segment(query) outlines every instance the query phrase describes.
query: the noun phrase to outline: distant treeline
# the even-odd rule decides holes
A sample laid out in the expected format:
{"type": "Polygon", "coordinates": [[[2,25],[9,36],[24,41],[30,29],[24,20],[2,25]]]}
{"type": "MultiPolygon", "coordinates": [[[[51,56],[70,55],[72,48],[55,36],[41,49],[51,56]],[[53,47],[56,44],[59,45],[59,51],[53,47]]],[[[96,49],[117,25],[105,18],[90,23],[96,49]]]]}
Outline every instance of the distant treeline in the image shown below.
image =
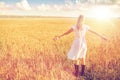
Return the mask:
{"type": "MultiPolygon", "coordinates": [[[[68,17],[56,16],[27,16],[19,15],[21,16],[11,15],[0,15],[0,18],[77,18],[75,17],[68,17]]],[[[120,15],[119,17],[113,17],[111,18],[116,18],[120,19],[120,15]]],[[[93,18],[91,17],[86,17],[89,18],[93,18]]]]}

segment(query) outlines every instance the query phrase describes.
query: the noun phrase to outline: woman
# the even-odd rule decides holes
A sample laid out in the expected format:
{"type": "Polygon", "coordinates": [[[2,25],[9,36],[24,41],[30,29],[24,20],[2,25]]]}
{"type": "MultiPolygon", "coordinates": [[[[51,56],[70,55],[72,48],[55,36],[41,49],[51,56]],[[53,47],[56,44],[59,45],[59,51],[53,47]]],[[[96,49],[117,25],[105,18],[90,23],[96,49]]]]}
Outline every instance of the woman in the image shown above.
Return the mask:
{"type": "Polygon", "coordinates": [[[85,60],[87,48],[86,40],[85,39],[85,35],[87,31],[89,31],[95,34],[105,40],[107,40],[105,37],[94,31],[89,28],[89,26],[85,25],[84,22],[84,16],[82,15],[80,15],[77,21],[77,24],[70,29],[66,32],[63,34],[59,36],[57,36],[53,39],[56,40],[58,40],[59,39],[65,35],[67,35],[72,32],[76,33],[75,34],[75,38],[71,47],[70,52],[69,50],[67,57],[69,58],[67,59],[74,60],[75,61],[74,68],[75,68],[75,72],[74,73],[76,77],[80,75],[79,74],[82,76],[84,75],[85,65],[85,60]],[[81,62],[81,72],[79,73],[79,66],[81,62]]]}

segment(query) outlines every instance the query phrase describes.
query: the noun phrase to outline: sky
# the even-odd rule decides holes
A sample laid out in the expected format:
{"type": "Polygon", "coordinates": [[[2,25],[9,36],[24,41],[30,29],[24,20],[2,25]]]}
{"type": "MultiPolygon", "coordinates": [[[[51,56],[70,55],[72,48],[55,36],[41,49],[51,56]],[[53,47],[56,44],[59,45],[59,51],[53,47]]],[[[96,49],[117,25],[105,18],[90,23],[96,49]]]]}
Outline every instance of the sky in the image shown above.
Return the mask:
{"type": "MultiPolygon", "coordinates": [[[[27,3],[28,1],[31,5],[36,4],[64,4],[65,0],[27,0],[27,3]]],[[[5,2],[9,4],[14,4],[21,1],[22,0],[0,0],[1,1],[5,2]]]]}
{"type": "MultiPolygon", "coordinates": [[[[95,4],[94,6],[90,4],[91,3],[95,1],[95,0],[0,0],[0,15],[12,15],[33,16],[56,16],[71,17],[75,17],[79,15],[80,14],[84,14],[88,16],[94,15],[90,12],[94,12],[92,11],[91,11],[93,7],[97,7],[96,6],[95,4]],[[80,1],[83,2],[81,5],[80,1]],[[89,4],[88,2],[86,1],[89,1],[89,4]]],[[[112,8],[114,12],[116,11],[115,15],[119,16],[120,6],[120,5],[116,5],[116,3],[120,3],[120,0],[116,0],[116,2],[113,6],[109,6],[111,10],[112,8]]],[[[100,1],[104,1],[102,0],[98,0],[98,2],[100,1]]],[[[112,0],[107,0],[110,1],[112,0]]]]}

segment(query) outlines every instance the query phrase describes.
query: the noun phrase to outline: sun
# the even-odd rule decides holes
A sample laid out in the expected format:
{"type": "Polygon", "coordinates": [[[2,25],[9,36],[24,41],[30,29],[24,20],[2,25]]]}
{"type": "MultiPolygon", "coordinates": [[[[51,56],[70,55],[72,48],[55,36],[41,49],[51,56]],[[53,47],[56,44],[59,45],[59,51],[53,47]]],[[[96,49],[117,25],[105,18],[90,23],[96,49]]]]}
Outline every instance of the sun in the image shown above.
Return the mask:
{"type": "Polygon", "coordinates": [[[109,8],[104,6],[105,7],[101,6],[103,7],[97,7],[93,8],[92,13],[93,17],[100,20],[103,20],[111,18],[111,14],[112,14],[109,8]]]}

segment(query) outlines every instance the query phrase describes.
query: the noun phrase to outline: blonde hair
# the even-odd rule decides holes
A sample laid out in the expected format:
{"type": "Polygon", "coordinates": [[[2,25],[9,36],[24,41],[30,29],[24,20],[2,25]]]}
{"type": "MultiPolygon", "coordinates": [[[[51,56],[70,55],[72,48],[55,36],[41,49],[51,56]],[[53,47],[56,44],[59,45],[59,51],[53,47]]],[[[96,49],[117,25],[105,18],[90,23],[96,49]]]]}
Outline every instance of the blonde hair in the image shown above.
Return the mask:
{"type": "Polygon", "coordinates": [[[76,27],[77,25],[77,29],[81,30],[82,29],[82,25],[84,20],[84,15],[80,15],[78,18],[77,23],[76,27]]]}

